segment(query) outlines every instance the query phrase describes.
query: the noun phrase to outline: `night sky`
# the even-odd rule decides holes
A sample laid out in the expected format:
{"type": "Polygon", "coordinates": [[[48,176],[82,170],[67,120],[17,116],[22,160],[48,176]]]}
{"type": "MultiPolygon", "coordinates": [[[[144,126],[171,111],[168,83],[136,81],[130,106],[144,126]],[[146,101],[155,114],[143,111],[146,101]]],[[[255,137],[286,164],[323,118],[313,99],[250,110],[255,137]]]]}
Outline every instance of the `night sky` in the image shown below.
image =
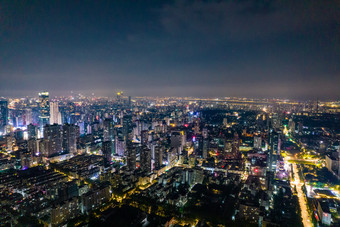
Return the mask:
{"type": "Polygon", "coordinates": [[[30,1],[0,0],[0,96],[37,96],[37,91],[48,90],[53,95],[71,95],[70,91],[99,95],[111,95],[119,89],[132,96],[193,96],[204,97],[227,96],[250,97],[274,97],[308,99],[339,99],[340,92],[340,1],[312,0],[252,1],[248,0],[220,1],[166,1],[160,0],[84,1],[52,1],[48,0],[30,1]]]}

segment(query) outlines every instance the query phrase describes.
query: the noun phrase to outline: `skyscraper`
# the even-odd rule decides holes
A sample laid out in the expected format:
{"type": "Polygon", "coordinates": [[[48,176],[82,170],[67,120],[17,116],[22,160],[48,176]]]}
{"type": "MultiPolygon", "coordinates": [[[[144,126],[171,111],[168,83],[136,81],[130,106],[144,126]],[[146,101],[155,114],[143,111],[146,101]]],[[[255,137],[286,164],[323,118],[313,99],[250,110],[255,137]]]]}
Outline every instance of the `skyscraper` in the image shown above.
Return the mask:
{"type": "Polygon", "coordinates": [[[49,98],[49,92],[43,92],[39,93],[39,120],[40,126],[45,126],[43,125],[49,124],[50,113],[49,98]]]}
{"type": "Polygon", "coordinates": [[[24,125],[28,125],[33,123],[33,114],[32,109],[28,108],[26,109],[25,110],[25,121],[24,125]]]}
{"type": "Polygon", "coordinates": [[[5,127],[8,123],[8,102],[5,100],[1,100],[0,103],[0,132],[5,133],[5,127]]]}
{"type": "Polygon", "coordinates": [[[44,139],[46,143],[45,146],[45,151],[47,156],[50,156],[61,152],[62,150],[62,126],[57,124],[49,125],[48,124],[44,126],[44,139]]]}
{"type": "Polygon", "coordinates": [[[234,136],[232,143],[232,154],[233,154],[235,158],[239,158],[240,156],[239,148],[240,144],[240,142],[239,137],[237,131],[236,133],[235,131],[234,136]]]}
{"type": "Polygon", "coordinates": [[[109,141],[113,141],[114,139],[114,124],[112,119],[105,119],[103,123],[103,141],[105,142],[109,141]]]}
{"type": "Polygon", "coordinates": [[[62,124],[61,119],[61,113],[59,111],[59,107],[58,103],[59,102],[54,101],[50,102],[50,114],[49,123],[52,124],[62,124]]]}
{"type": "Polygon", "coordinates": [[[209,144],[209,140],[207,139],[203,139],[203,143],[202,156],[204,159],[207,159],[208,155],[209,144]]]}
{"type": "Polygon", "coordinates": [[[254,142],[253,147],[257,149],[261,149],[262,147],[262,138],[259,136],[254,136],[254,142]]]}
{"type": "Polygon", "coordinates": [[[136,169],[136,157],[137,149],[141,148],[139,147],[141,146],[137,143],[134,144],[130,143],[129,144],[127,148],[127,159],[126,157],[127,162],[127,166],[130,172],[136,169]]]}
{"type": "Polygon", "coordinates": [[[145,146],[144,146],[141,151],[140,158],[140,164],[141,170],[147,173],[151,172],[151,150],[149,149],[145,146]]]}
{"type": "Polygon", "coordinates": [[[163,148],[160,146],[156,146],[155,151],[155,155],[154,159],[155,163],[154,161],[154,166],[156,170],[159,170],[162,165],[163,161],[163,148]]]}
{"type": "Polygon", "coordinates": [[[112,160],[112,145],[111,141],[106,141],[102,143],[102,150],[104,158],[109,162],[113,161],[112,160]]]}
{"type": "Polygon", "coordinates": [[[62,145],[63,151],[75,154],[77,150],[76,144],[77,142],[77,134],[78,136],[79,127],[75,125],[71,124],[64,124],[62,127],[63,131],[62,135],[63,143],[62,145]]]}
{"type": "Polygon", "coordinates": [[[35,125],[31,124],[30,123],[27,127],[28,139],[37,139],[38,135],[37,137],[37,127],[35,125]]]}

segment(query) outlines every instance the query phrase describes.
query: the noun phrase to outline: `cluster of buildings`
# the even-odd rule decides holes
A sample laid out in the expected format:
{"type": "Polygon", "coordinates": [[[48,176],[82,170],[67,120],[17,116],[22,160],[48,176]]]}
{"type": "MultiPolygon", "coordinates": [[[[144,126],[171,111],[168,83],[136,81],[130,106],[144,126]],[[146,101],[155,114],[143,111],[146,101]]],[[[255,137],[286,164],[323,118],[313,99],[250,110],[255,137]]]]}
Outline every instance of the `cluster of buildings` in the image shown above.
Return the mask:
{"type": "MultiPolygon", "coordinates": [[[[101,210],[120,202],[137,208],[149,214],[153,212],[154,206],[144,201],[151,201],[158,206],[154,214],[178,223],[183,223],[179,218],[167,217],[172,212],[166,212],[170,205],[173,212],[184,210],[182,215],[196,216],[198,222],[213,222],[219,220],[218,215],[225,214],[225,224],[235,222],[263,225],[278,225],[284,221],[291,223],[300,220],[296,217],[298,206],[295,189],[289,183],[292,179],[291,165],[284,160],[283,152],[303,147],[319,154],[333,151],[339,141],[337,131],[331,128],[312,126],[315,120],[325,116],[327,120],[332,121],[331,115],[336,115],[334,108],[328,109],[326,104],[298,103],[282,100],[266,100],[170,98],[125,97],[121,91],[113,98],[79,96],[51,98],[48,92],[40,92],[38,98],[11,99],[0,102],[0,170],[1,224],[18,224],[22,215],[29,215],[45,225],[58,226],[75,220],[80,223],[87,220],[76,220],[82,215],[90,215],[95,211],[100,220],[101,210]],[[325,146],[316,148],[308,143],[311,136],[321,138],[325,146]],[[199,213],[208,207],[216,207],[216,212],[200,219],[199,213]]],[[[334,175],[339,175],[339,156],[333,153],[325,156],[327,167],[334,175]]]]}

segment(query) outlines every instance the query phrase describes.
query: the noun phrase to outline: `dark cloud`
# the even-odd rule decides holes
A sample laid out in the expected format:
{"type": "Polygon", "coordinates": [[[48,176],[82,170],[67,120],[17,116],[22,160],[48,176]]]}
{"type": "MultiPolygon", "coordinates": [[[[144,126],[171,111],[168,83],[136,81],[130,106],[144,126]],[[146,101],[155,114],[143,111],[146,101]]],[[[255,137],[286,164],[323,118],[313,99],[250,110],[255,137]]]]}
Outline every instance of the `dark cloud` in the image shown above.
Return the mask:
{"type": "Polygon", "coordinates": [[[311,98],[339,98],[340,92],[336,86],[340,81],[339,71],[340,53],[339,39],[340,33],[340,1],[324,1],[320,0],[298,1],[293,0],[263,1],[246,0],[232,1],[97,1],[38,1],[30,2],[9,0],[0,2],[0,95],[34,95],[37,91],[47,89],[58,95],[73,90],[109,95],[116,89],[122,89],[133,95],[252,96],[311,98]]]}

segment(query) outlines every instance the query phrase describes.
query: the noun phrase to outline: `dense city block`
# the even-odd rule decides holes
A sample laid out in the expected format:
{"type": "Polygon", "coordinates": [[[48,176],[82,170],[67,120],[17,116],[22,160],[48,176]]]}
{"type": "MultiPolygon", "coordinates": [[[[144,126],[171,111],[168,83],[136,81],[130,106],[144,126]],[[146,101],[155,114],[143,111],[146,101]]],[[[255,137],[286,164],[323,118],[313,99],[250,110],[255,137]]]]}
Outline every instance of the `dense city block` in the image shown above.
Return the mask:
{"type": "Polygon", "coordinates": [[[104,226],[108,225],[125,226],[338,226],[340,222],[340,164],[340,102],[298,102],[290,100],[222,98],[216,99],[131,97],[119,92],[112,98],[79,95],[64,97],[50,97],[49,92],[40,92],[36,98],[1,99],[0,104],[0,198],[0,224],[4,226],[26,226],[30,224],[45,226],[104,226]]]}

